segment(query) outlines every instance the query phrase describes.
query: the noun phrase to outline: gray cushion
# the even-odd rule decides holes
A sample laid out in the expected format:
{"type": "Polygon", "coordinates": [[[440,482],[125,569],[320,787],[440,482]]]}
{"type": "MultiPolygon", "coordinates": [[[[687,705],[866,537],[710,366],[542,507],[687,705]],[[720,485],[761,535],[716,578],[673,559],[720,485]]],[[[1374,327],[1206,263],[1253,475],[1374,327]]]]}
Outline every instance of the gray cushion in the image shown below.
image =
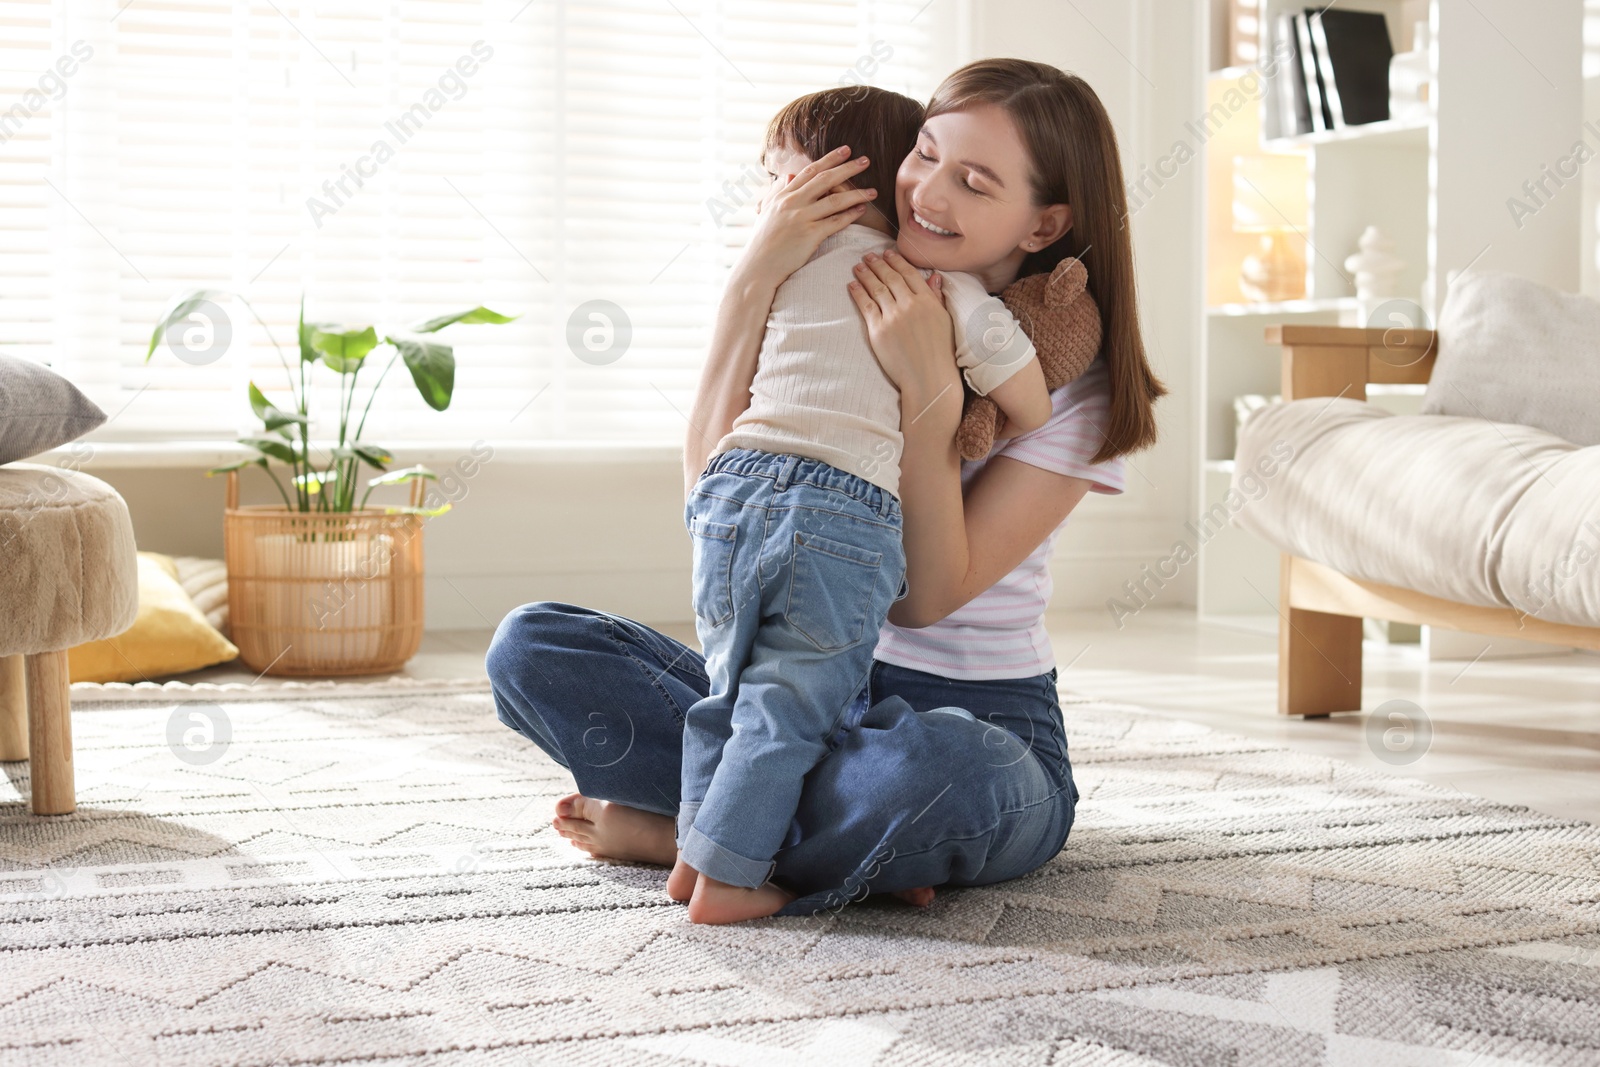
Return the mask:
{"type": "Polygon", "coordinates": [[[81,393],[71,382],[36,363],[0,354],[0,464],[21,460],[74,440],[102,424],[106,419],[105,413],[81,393]]]}
{"type": "Polygon", "coordinates": [[[1504,272],[1472,270],[1452,282],[1438,323],[1439,352],[1421,410],[1423,414],[1453,415],[1535,427],[1582,446],[1600,444],[1600,303],[1504,272]]]}

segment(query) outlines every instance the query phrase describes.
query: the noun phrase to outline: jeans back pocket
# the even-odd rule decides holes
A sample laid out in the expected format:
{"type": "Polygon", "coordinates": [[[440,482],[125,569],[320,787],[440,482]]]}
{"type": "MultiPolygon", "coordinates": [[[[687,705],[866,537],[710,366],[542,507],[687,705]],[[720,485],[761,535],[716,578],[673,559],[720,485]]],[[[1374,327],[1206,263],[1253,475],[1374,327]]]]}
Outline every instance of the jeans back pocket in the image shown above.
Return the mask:
{"type": "Polygon", "coordinates": [[[874,602],[883,553],[827,538],[811,532],[795,532],[793,544],[793,563],[788,600],[784,614],[786,621],[822,652],[842,651],[864,640],[867,619],[874,602]]]}
{"type": "Polygon", "coordinates": [[[696,615],[712,626],[720,626],[731,618],[734,612],[731,577],[734,553],[737,537],[737,526],[715,522],[695,516],[691,518],[689,524],[693,550],[692,606],[696,615]]]}

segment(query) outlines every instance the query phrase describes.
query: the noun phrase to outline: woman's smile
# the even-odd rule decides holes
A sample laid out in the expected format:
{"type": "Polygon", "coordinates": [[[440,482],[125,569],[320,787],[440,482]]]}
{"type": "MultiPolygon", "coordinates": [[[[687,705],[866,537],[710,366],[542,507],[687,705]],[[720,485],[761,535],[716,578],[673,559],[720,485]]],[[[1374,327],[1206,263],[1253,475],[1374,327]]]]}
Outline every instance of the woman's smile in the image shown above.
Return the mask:
{"type": "Polygon", "coordinates": [[[959,233],[954,230],[937,225],[920,212],[913,209],[910,217],[916,227],[934,237],[941,238],[949,238],[960,237],[959,233]]]}

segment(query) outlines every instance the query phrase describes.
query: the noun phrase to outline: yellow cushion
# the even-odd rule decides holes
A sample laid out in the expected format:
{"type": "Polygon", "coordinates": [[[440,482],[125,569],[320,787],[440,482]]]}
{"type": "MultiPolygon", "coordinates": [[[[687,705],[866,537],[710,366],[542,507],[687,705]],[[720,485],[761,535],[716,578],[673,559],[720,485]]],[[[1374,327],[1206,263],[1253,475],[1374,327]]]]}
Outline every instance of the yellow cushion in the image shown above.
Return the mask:
{"type": "Polygon", "coordinates": [[[239,650],[208,623],[178,582],[176,565],[170,557],[141,551],[137,555],[138,585],[138,614],[131,628],[116,636],[76,646],[69,650],[70,673],[72,682],[144,681],[194,670],[234,659],[239,650]]]}

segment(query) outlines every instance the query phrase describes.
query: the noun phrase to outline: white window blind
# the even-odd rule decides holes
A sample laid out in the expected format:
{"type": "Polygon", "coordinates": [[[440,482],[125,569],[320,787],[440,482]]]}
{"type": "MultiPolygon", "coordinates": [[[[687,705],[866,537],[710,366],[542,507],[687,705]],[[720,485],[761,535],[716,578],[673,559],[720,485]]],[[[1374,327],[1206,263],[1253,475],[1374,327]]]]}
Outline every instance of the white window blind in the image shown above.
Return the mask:
{"type": "MultiPolygon", "coordinates": [[[[933,69],[941,15],[919,0],[590,0],[562,4],[551,0],[0,0],[0,348],[48,362],[83,386],[112,417],[103,438],[219,438],[256,428],[245,395],[251,379],[283,405],[289,398],[268,329],[294,365],[295,313],[303,291],[311,320],[395,327],[478,303],[522,318],[508,326],[455,326],[439,336],[457,350],[456,400],[446,413],[427,410],[398,364],[385,385],[364,437],[383,444],[484,438],[680,441],[724,276],[747,235],[760,178],[759,139],[769,115],[796,94],[863,80],[925,99],[944,71],[933,69]],[[223,354],[182,360],[164,345],[145,363],[151,326],[176,293],[198,287],[232,290],[250,302],[222,301],[228,345],[194,332],[191,345],[223,354]],[[567,339],[573,310],[598,299],[621,307],[632,326],[627,350],[613,361],[567,339]]],[[[331,372],[315,368],[325,390],[314,401],[324,432],[334,415],[331,372]]],[[[372,355],[360,381],[370,384],[389,357],[372,355]]]]}

